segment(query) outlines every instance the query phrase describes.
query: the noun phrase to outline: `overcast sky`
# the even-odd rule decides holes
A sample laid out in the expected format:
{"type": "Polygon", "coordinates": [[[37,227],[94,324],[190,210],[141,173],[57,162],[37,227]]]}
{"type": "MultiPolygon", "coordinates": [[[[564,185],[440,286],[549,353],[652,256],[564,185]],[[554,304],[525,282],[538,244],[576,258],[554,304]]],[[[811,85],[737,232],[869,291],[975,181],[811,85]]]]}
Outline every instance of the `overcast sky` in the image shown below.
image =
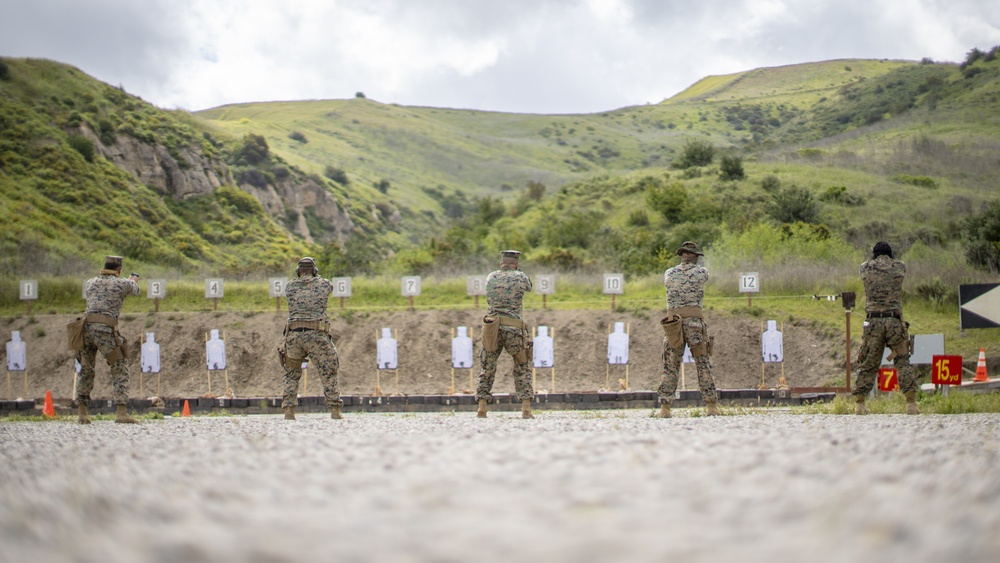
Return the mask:
{"type": "Polygon", "coordinates": [[[1000,45],[1000,0],[0,0],[0,56],[47,58],[74,65],[90,75],[131,92],[163,108],[204,109],[234,102],[350,98],[358,92],[383,103],[537,113],[587,113],[662,101],[704,77],[762,67],[844,58],[960,61],[970,49],[1000,45]]]}

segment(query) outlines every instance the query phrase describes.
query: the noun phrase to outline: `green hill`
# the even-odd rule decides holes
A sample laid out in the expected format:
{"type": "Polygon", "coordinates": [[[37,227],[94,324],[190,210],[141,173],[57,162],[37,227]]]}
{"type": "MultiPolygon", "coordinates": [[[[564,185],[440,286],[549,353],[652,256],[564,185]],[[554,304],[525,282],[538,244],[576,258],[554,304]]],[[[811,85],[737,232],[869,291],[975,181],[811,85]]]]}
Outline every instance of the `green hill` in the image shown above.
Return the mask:
{"type": "MultiPolygon", "coordinates": [[[[941,255],[961,254],[966,221],[996,196],[996,163],[1000,154],[1000,65],[993,50],[961,65],[903,61],[841,60],[760,69],[704,79],[665,102],[586,115],[534,115],[391,105],[363,99],[235,104],[194,113],[164,111],[63,64],[38,60],[4,59],[0,82],[0,221],[4,271],[66,273],[92,269],[98,256],[116,251],[155,271],[215,271],[251,277],[286,269],[290,258],[309,252],[343,274],[451,271],[492,263],[500,247],[521,247],[536,265],[569,271],[611,269],[642,275],[662,268],[679,242],[694,238],[713,250],[717,267],[739,269],[766,260],[785,268],[788,287],[802,287],[811,274],[795,273],[797,260],[809,267],[841,268],[877,239],[890,239],[930,272],[945,267],[941,255]],[[774,238],[797,253],[754,254],[774,238]]],[[[977,275],[962,260],[941,284],[977,275]]]]}

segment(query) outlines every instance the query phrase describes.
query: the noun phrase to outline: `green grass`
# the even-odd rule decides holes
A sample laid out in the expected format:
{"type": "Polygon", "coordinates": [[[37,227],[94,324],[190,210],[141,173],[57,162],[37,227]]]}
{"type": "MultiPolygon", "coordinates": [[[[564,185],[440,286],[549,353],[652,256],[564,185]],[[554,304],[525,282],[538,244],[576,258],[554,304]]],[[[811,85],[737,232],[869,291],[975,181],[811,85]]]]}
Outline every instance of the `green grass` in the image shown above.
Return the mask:
{"type": "MultiPolygon", "coordinates": [[[[77,415],[58,415],[52,418],[46,416],[20,415],[8,415],[10,416],[0,417],[0,423],[7,422],[26,422],[77,423],[78,419],[77,415]]],[[[155,412],[148,412],[143,414],[131,413],[132,417],[139,421],[163,420],[165,416],[161,413],[155,412]]],[[[115,421],[115,414],[90,414],[89,417],[92,421],[115,421]]]]}
{"type": "MultiPolygon", "coordinates": [[[[947,397],[940,394],[925,395],[922,392],[918,398],[918,406],[923,414],[1000,413],[1000,393],[973,393],[955,389],[947,397]]],[[[792,412],[798,414],[822,414],[855,415],[855,402],[853,397],[839,395],[830,403],[815,403],[799,407],[793,407],[792,412]]],[[[872,414],[905,414],[905,399],[899,392],[866,401],[866,405],[872,414]]]]}

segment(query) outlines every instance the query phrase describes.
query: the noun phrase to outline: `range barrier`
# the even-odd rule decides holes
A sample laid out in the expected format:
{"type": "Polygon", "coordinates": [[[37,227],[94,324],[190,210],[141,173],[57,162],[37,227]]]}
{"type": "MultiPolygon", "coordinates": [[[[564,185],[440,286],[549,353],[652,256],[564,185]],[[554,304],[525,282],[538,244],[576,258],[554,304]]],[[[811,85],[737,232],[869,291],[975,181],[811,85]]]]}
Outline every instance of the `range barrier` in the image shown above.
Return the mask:
{"type": "MultiPolygon", "coordinates": [[[[470,394],[435,395],[341,395],[346,413],[375,412],[448,412],[475,411],[477,407],[475,396],[470,394]]],[[[227,412],[234,415],[247,414],[281,414],[282,397],[218,398],[162,398],[163,406],[154,406],[149,399],[129,399],[129,410],[138,413],[157,412],[169,415],[179,415],[186,400],[193,415],[227,412]]],[[[658,394],[652,391],[622,391],[618,392],[589,392],[537,393],[532,404],[542,410],[654,409],[659,406],[658,394]]],[[[833,392],[803,393],[795,396],[787,390],[746,390],[718,390],[720,406],[747,407],[795,406],[817,402],[831,402],[837,395],[833,392]]],[[[40,399],[28,401],[0,401],[0,415],[41,416],[43,406],[40,399]]],[[[521,403],[515,394],[499,393],[493,395],[492,411],[521,410],[521,403]]],[[[704,406],[699,390],[679,391],[672,405],[677,408],[704,406]]],[[[324,396],[299,396],[299,412],[326,412],[324,396]]],[[[112,414],[116,411],[112,399],[92,399],[89,410],[91,414],[112,414]]],[[[75,405],[62,404],[55,407],[56,415],[76,415],[75,405]]]]}

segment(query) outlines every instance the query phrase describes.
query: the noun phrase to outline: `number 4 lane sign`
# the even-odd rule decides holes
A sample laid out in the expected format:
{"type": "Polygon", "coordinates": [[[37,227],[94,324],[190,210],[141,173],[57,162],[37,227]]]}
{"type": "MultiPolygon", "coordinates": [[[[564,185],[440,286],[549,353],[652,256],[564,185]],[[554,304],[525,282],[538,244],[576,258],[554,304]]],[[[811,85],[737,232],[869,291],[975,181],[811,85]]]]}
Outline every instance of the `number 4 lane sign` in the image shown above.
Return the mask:
{"type": "Polygon", "coordinates": [[[932,383],[936,385],[961,385],[962,379],[962,356],[934,355],[932,358],[932,383]]]}

